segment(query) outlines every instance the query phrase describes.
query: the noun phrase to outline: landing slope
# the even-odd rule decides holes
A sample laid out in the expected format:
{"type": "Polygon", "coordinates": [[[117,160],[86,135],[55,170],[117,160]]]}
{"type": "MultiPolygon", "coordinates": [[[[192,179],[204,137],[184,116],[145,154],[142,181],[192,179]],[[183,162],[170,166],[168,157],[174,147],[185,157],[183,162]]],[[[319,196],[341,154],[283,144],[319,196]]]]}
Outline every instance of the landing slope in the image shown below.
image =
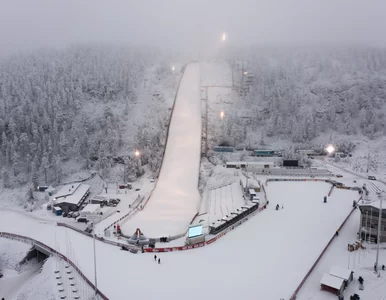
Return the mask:
{"type": "Polygon", "coordinates": [[[139,213],[123,227],[123,231],[134,231],[138,227],[149,237],[169,236],[183,232],[188,226],[191,220],[197,212],[200,201],[200,196],[198,190],[199,169],[201,149],[201,111],[200,88],[200,68],[198,63],[194,63],[187,66],[180,84],[171,121],[168,140],[158,182],[150,200],[143,211],[139,213]]]}

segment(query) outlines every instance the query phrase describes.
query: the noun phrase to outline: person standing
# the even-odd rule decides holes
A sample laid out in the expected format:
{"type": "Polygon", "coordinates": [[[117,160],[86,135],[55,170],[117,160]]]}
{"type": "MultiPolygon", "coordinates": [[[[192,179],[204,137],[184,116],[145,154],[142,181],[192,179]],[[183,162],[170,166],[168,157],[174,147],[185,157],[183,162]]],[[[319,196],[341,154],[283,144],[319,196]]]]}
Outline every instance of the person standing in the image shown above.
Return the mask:
{"type": "Polygon", "coordinates": [[[158,259],[158,263],[159,265],[161,261],[159,257],[158,259]]]}
{"type": "Polygon", "coordinates": [[[156,262],[157,258],[157,255],[154,255],[154,259],[156,262]]]}

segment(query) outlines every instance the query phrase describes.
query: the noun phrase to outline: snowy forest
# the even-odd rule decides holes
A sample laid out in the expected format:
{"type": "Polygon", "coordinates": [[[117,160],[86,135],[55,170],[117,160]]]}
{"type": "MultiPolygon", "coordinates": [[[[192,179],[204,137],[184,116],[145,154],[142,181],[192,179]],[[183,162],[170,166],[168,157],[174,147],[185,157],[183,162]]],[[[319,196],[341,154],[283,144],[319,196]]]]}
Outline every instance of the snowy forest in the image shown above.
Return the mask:
{"type": "Polygon", "coordinates": [[[232,131],[244,132],[254,131],[258,128],[262,128],[262,140],[266,137],[279,137],[297,143],[309,143],[316,137],[333,132],[339,135],[363,135],[371,139],[386,135],[386,53],[385,49],[369,48],[284,48],[253,47],[228,53],[229,62],[232,66],[234,73],[247,71],[255,75],[255,79],[249,93],[241,99],[244,104],[245,115],[250,117],[247,123],[235,118],[231,125],[236,128],[232,131]]]}
{"type": "MultiPolygon", "coordinates": [[[[152,148],[153,151],[142,151],[142,163],[149,163],[154,172],[159,167],[163,149],[166,126],[155,126],[142,121],[128,129],[126,123],[134,123],[133,108],[142,91],[153,87],[144,85],[150,69],[157,81],[171,74],[159,51],[142,48],[94,45],[90,46],[77,46],[59,50],[42,50],[29,54],[6,57],[0,63],[0,174],[4,187],[13,187],[21,184],[32,183],[36,185],[43,183],[59,183],[65,175],[83,169],[94,169],[105,175],[114,162],[114,158],[124,153],[128,157],[119,161],[127,165],[128,171],[140,175],[142,171],[138,161],[129,158],[133,147],[152,148]],[[128,147],[129,141],[135,144],[128,147]]],[[[167,123],[170,112],[164,102],[157,97],[153,109],[159,112],[158,122],[167,123]]]]}

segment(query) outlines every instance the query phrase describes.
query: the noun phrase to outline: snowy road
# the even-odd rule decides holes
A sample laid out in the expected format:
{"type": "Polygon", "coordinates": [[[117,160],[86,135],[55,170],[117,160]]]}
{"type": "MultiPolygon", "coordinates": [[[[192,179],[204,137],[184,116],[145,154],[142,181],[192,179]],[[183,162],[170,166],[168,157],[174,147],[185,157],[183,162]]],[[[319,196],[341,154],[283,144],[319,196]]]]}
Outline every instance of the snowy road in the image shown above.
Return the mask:
{"type": "Polygon", "coordinates": [[[123,226],[122,230],[128,234],[133,233],[138,227],[147,237],[159,237],[179,234],[186,231],[191,220],[198,211],[200,203],[200,196],[198,190],[199,167],[201,156],[201,110],[200,87],[200,66],[197,62],[187,65],[181,81],[177,96],[169,130],[169,135],[159,178],[155,189],[145,209],[137,214],[123,226]]]}

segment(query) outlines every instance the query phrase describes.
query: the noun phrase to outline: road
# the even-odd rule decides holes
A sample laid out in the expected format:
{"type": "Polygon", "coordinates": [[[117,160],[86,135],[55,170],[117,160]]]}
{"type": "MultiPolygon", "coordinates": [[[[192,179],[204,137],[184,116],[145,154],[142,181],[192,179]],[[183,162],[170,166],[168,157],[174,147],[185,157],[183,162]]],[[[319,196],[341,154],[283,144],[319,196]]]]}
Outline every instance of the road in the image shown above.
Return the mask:
{"type": "Polygon", "coordinates": [[[385,185],[386,185],[386,181],[378,180],[373,180],[369,181],[367,176],[361,175],[359,174],[344,168],[332,163],[327,161],[323,158],[320,158],[320,162],[321,161],[327,165],[329,165],[329,166],[340,170],[355,176],[355,177],[359,177],[364,179],[370,182],[379,182],[385,185]]]}

